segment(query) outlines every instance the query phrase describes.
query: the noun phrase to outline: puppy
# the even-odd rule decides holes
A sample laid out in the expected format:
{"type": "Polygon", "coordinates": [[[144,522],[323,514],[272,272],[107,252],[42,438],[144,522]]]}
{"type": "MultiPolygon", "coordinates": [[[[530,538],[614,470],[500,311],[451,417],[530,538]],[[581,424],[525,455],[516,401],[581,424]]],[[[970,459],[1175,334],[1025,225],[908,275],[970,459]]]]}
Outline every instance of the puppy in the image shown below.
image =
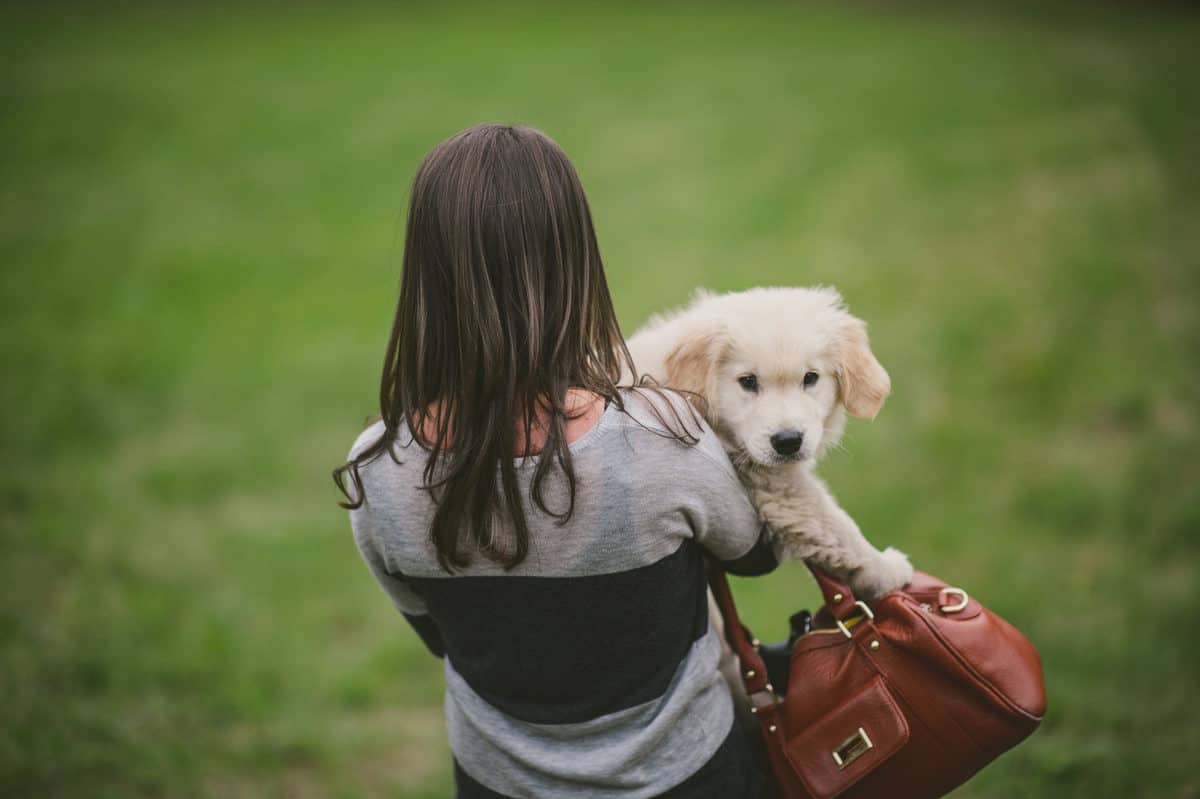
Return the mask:
{"type": "Polygon", "coordinates": [[[653,318],[627,342],[639,375],[647,374],[663,385],[694,393],[697,407],[720,438],[763,521],[769,526],[779,558],[808,560],[849,582],[858,597],[870,600],[910,582],[913,570],[905,554],[891,547],[881,552],[872,546],[813,471],[817,461],[841,439],[848,414],[873,419],[890,391],[890,378],[870,350],[865,323],[849,314],[835,289],[823,288],[759,288],[719,296],[701,291],[685,309],[653,318]]]}

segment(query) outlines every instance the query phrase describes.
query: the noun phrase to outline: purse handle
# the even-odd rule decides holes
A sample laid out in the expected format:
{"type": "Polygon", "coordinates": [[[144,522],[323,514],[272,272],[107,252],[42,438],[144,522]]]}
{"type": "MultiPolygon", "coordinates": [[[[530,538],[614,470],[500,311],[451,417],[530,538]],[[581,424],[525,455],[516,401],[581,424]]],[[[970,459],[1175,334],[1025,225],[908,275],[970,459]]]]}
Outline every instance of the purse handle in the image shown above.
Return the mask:
{"type": "MultiPolygon", "coordinates": [[[[718,563],[712,561],[708,573],[708,582],[724,621],[727,641],[740,661],[742,679],[751,703],[752,712],[760,707],[777,703],[779,699],[769,681],[766,666],[748,630],[740,621],[725,571],[718,563]]],[[[836,619],[842,619],[855,608],[857,601],[849,585],[806,561],[806,565],[820,588],[826,606],[836,619]]]]}

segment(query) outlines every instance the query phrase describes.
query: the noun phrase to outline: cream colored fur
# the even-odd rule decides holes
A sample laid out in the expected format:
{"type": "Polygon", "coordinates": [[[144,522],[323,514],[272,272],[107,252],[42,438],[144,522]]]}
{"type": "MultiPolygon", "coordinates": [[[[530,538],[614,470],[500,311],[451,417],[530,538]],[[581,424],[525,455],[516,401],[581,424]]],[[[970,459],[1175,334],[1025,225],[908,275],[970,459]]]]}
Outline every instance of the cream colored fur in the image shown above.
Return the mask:
{"type": "Polygon", "coordinates": [[[848,581],[857,595],[868,600],[908,583],[913,570],[905,554],[891,548],[880,552],[864,537],[854,520],[842,509],[813,470],[821,456],[840,441],[848,414],[874,418],[891,389],[889,376],[870,351],[865,324],[847,311],[840,295],[833,288],[759,288],[720,296],[701,291],[685,309],[653,318],[628,341],[639,376],[647,373],[664,385],[691,391],[705,400],[697,404],[722,441],[758,512],[771,531],[780,558],[809,560],[848,581]],[[783,432],[802,433],[800,449],[787,457],[772,447],[771,436],[783,432]],[[738,380],[754,374],[759,390],[750,392],[738,380]],[[805,387],[805,374],[816,373],[816,382],[805,387]]]}

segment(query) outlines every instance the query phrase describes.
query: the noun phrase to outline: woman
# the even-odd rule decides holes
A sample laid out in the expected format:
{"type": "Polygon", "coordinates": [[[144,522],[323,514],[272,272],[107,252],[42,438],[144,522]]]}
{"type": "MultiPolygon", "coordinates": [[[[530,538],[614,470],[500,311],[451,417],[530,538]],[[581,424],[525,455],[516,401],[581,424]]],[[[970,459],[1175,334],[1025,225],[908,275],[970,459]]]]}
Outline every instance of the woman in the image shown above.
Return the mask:
{"type": "Polygon", "coordinates": [[[650,388],[617,388],[617,382],[634,371],[615,317],[585,196],[572,164],[553,140],[531,128],[481,124],[454,135],[427,154],[413,183],[399,300],[385,358],[380,397],[381,418],[361,433],[334,479],[347,497],[355,541],[370,571],[434,654],[444,658],[446,715],[459,797],[738,797],[760,795],[764,780],[749,742],[734,724],[729,690],[717,671],[720,644],[707,622],[704,553],[740,574],[763,573],[777,565],[755,514],[714,434],[679,395],[650,388]]]}

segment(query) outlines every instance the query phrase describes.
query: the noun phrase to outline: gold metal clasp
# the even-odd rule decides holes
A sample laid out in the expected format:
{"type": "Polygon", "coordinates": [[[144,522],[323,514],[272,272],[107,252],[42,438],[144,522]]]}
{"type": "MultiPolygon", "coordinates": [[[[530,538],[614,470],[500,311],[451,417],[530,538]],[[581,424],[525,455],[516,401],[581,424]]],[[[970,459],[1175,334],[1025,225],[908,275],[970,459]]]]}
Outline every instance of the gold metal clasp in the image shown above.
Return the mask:
{"type": "Polygon", "coordinates": [[[960,588],[952,587],[943,587],[939,593],[939,607],[942,612],[947,613],[954,613],[959,612],[966,608],[969,601],[968,595],[966,591],[960,588]],[[951,604],[947,598],[952,595],[957,595],[958,601],[951,604]]]}
{"type": "Polygon", "coordinates": [[[835,620],[838,628],[847,638],[851,638],[852,634],[849,628],[853,626],[864,618],[874,620],[874,614],[866,603],[860,600],[854,604],[863,611],[862,615],[852,617],[848,617],[845,621],[841,620],[835,620]]]}
{"type": "Polygon", "coordinates": [[[874,746],[863,728],[859,727],[856,732],[831,753],[831,754],[840,771],[845,768],[874,746]]]}

